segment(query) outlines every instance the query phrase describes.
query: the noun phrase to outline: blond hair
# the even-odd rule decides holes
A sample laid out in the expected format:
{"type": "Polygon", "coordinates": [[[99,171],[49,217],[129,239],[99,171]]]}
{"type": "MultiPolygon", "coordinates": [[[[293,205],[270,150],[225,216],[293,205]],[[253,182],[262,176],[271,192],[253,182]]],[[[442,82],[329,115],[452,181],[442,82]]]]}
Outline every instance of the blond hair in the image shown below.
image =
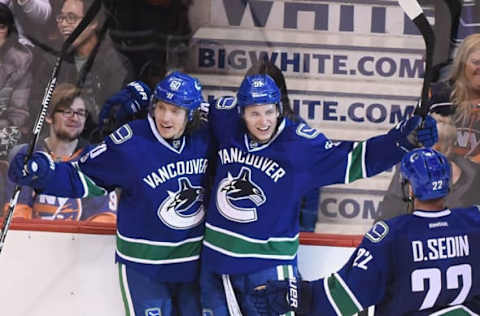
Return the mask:
{"type": "Polygon", "coordinates": [[[450,81],[453,82],[453,89],[450,98],[452,102],[456,107],[455,114],[455,121],[465,123],[469,121],[473,106],[470,101],[473,97],[470,84],[465,75],[465,67],[471,54],[480,50],[480,33],[476,33],[468,36],[464,39],[455,56],[450,73],[450,81]]]}

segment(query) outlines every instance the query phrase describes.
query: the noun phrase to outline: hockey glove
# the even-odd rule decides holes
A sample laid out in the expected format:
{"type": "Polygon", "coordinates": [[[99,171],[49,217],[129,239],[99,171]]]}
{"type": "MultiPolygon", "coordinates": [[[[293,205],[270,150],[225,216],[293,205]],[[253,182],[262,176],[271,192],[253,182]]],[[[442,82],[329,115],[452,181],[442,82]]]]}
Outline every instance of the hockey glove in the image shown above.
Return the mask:
{"type": "Polygon", "coordinates": [[[19,152],[12,160],[9,167],[8,174],[9,178],[11,181],[21,185],[26,185],[42,191],[47,185],[54,175],[55,171],[55,164],[51,157],[47,153],[41,152],[35,152],[29,160],[25,164],[26,154],[27,153],[19,152]]]}
{"type": "Polygon", "coordinates": [[[438,133],[437,128],[436,121],[431,115],[427,115],[419,127],[416,128],[411,134],[413,138],[410,142],[414,144],[419,144],[425,147],[432,147],[438,140],[438,133]]]}
{"type": "Polygon", "coordinates": [[[107,100],[102,107],[99,116],[99,122],[100,126],[107,125],[112,118],[117,123],[121,123],[125,122],[136,114],[148,109],[151,95],[151,91],[147,84],[140,81],[134,81],[129,83],[126,87],[118,92],[107,100]]]}
{"type": "Polygon", "coordinates": [[[409,151],[420,146],[431,147],[438,139],[438,134],[435,120],[428,114],[422,124],[422,117],[419,115],[414,115],[408,119],[401,122],[388,133],[393,134],[397,139],[397,145],[404,150],[409,151]]]}
{"type": "Polygon", "coordinates": [[[206,122],[208,122],[208,116],[210,104],[207,102],[202,102],[200,105],[198,110],[200,115],[200,119],[206,122]]]}
{"type": "Polygon", "coordinates": [[[299,315],[310,315],[311,304],[312,300],[312,289],[311,284],[307,281],[301,281],[299,282],[295,279],[290,279],[287,281],[268,281],[266,285],[259,286],[253,290],[253,302],[259,315],[266,316],[274,316],[287,313],[287,312],[292,311],[299,315]]]}

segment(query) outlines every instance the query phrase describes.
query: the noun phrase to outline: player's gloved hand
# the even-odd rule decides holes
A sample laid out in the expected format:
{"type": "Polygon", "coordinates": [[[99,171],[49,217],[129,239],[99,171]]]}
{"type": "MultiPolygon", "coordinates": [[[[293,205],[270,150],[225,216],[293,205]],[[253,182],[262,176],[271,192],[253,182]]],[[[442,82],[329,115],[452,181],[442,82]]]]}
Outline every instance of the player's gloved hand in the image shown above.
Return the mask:
{"type": "Polygon", "coordinates": [[[438,141],[438,133],[435,119],[428,114],[423,121],[421,115],[413,115],[413,116],[401,122],[390,131],[389,134],[393,133],[397,137],[398,141],[397,142],[398,146],[406,151],[408,151],[421,146],[430,147],[438,141]]]}
{"type": "Polygon", "coordinates": [[[438,140],[438,133],[437,128],[436,121],[431,115],[427,115],[418,127],[413,130],[408,136],[409,143],[416,145],[416,147],[432,147],[438,140]]]}
{"type": "Polygon", "coordinates": [[[20,152],[19,151],[9,164],[8,176],[11,181],[21,185],[26,185],[41,190],[45,188],[47,184],[52,178],[55,172],[55,164],[51,157],[46,152],[35,152],[25,165],[25,162],[26,153],[20,152]]]}
{"type": "Polygon", "coordinates": [[[207,102],[202,102],[199,107],[198,110],[200,114],[200,119],[206,122],[208,122],[208,116],[210,104],[207,102]]]}
{"type": "Polygon", "coordinates": [[[103,105],[99,115],[99,124],[102,126],[109,123],[109,120],[112,119],[117,122],[124,122],[134,115],[144,110],[148,109],[151,95],[151,91],[147,84],[146,84],[141,81],[134,81],[129,83],[126,87],[109,98],[103,105]],[[111,115],[115,107],[116,112],[111,115]]]}
{"type": "Polygon", "coordinates": [[[305,281],[298,281],[294,279],[290,279],[287,281],[268,281],[267,284],[259,286],[253,290],[252,296],[253,298],[253,302],[259,314],[263,316],[274,316],[284,314],[290,311],[294,311],[297,315],[311,315],[312,288],[309,282],[305,281]]]}

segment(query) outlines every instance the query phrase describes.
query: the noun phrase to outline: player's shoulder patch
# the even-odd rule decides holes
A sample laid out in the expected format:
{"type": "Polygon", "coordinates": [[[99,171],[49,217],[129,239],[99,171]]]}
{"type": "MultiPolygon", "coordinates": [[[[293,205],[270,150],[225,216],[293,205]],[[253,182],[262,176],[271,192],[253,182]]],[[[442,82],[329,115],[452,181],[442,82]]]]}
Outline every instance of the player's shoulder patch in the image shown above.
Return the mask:
{"type": "Polygon", "coordinates": [[[381,241],[386,237],[390,230],[388,224],[382,221],[378,221],[380,222],[375,223],[372,227],[365,235],[365,237],[374,243],[377,243],[381,241]]]}
{"type": "Polygon", "coordinates": [[[236,97],[232,96],[225,96],[218,98],[215,104],[216,109],[223,110],[228,110],[232,109],[236,106],[237,102],[237,101],[236,97]]]}
{"type": "Polygon", "coordinates": [[[115,145],[116,144],[121,144],[127,141],[133,137],[133,133],[132,128],[128,125],[130,124],[125,124],[110,134],[109,137],[115,145]]]}
{"type": "Polygon", "coordinates": [[[314,128],[311,127],[304,123],[300,123],[297,127],[296,130],[296,134],[302,137],[310,139],[316,138],[320,133],[319,131],[314,128]]]}

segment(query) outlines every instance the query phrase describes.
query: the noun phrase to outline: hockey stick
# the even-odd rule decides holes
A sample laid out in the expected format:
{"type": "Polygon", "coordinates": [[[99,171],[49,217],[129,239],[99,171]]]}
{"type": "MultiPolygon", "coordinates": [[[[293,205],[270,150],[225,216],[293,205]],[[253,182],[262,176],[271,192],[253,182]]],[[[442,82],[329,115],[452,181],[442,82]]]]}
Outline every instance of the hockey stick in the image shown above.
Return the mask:
{"type": "Polygon", "coordinates": [[[414,112],[424,117],[428,114],[429,110],[428,98],[430,85],[432,78],[433,51],[435,46],[435,36],[432,28],[419,4],[416,0],[398,0],[399,5],[401,6],[403,10],[416,26],[422,35],[424,40],[426,49],[425,54],[425,66],[424,77],[420,101],[414,112]]]}
{"type": "MultiPolygon", "coordinates": [[[[64,57],[67,51],[80,34],[83,32],[97,14],[101,7],[101,0],[95,0],[89,8],[80,23],[68,37],[63,44],[59,55],[56,60],[50,79],[46,87],[40,110],[37,116],[33,129],[33,138],[28,148],[25,160],[25,164],[32,155],[36,145],[47,114],[48,107],[52,97],[53,92],[55,88],[60,68],[64,57]]],[[[0,253],[2,251],[7,233],[9,229],[16,205],[21,192],[22,186],[16,184],[14,191],[10,200],[8,209],[2,226],[0,238],[0,253]]]]}
{"type": "Polygon", "coordinates": [[[444,0],[448,7],[450,14],[451,27],[450,30],[450,41],[452,41],[452,43],[455,37],[458,30],[462,8],[462,1],[460,0],[444,0]]]}

